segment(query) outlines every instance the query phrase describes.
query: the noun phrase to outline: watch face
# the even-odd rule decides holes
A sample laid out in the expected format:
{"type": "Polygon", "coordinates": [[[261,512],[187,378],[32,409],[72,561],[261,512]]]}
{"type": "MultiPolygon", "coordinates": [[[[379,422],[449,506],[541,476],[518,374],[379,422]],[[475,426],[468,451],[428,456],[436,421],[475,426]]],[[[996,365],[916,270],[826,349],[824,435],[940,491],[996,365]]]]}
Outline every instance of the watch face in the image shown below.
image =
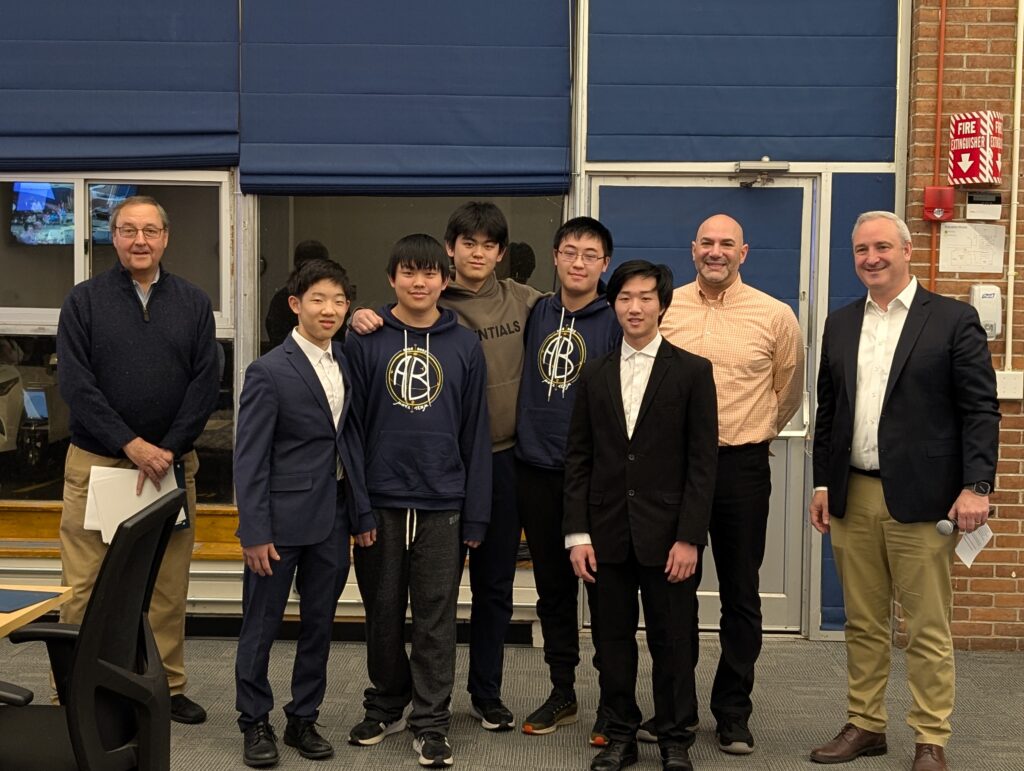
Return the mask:
{"type": "Polygon", "coordinates": [[[987,482],[981,481],[983,482],[976,482],[973,487],[973,491],[978,495],[987,496],[991,491],[991,484],[987,482]]]}

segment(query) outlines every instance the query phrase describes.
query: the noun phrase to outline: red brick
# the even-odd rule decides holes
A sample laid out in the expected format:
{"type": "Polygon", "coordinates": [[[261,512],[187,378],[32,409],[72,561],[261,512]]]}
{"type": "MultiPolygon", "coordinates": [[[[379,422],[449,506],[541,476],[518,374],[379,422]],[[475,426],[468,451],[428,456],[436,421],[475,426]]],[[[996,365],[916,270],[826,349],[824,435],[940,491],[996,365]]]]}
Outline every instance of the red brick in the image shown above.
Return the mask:
{"type": "Polygon", "coordinates": [[[1018,621],[1018,611],[1013,608],[976,608],[966,609],[968,613],[971,621],[985,621],[1015,623],[1018,621]]]}
{"type": "Polygon", "coordinates": [[[1009,593],[1016,591],[1016,583],[1013,579],[995,578],[970,578],[970,591],[975,592],[1009,593]]]}
{"type": "Polygon", "coordinates": [[[992,607],[994,603],[994,596],[990,594],[966,594],[955,597],[954,603],[959,606],[980,608],[981,607],[992,607]]]}
{"type": "Polygon", "coordinates": [[[1009,623],[995,622],[993,629],[993,634],[998,637],[1024,637],[1024,623],[1015,622],[1009,623]]]}
{"type": "Polygon", "coordinates": [[[1018,593],[1009,593],[1007,594],[999,594],[993,595],[993,602],[995,607],[1003,607],[1024,608],[1024,594],[1018,593]]]}
{"type": "Polygon", "coordinates": [[[974,622],[966,622],[954,621],[951,625],[953,635],[968,637],[977,636],[983,636],[987,637],[992,635],[993,627],[992,623],[974,622]]]}

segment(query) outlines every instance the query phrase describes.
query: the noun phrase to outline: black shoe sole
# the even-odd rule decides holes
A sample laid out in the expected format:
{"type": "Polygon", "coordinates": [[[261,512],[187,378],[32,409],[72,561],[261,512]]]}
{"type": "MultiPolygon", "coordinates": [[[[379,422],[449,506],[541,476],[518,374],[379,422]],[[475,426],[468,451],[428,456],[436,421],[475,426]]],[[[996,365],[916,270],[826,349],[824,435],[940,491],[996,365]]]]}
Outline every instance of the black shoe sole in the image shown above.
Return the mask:
{"type": "Polygon", "coordinates": [[[207,715],[203,715],[200,717],[193,717],[176,714],[172,712],[170,716],[172,721],[180,724],[195,725],[204,723],[207,719],[207,715]]]}

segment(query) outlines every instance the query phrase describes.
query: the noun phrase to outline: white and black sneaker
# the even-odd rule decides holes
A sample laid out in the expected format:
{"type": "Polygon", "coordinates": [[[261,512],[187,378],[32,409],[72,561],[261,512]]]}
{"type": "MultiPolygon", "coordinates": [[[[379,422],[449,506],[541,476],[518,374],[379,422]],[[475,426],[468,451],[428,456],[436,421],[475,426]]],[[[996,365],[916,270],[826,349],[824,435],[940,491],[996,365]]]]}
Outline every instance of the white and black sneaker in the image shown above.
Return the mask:
{"type": "Polygon", "coordinates": [[[427,731],[413,739],[413,748],[418,754],[418,763],[423,767],[441,768],[452,765],[454,761],[451,747],[447,738],[444,734],[437,731],[427,731]]]}
{"type": "Polygon", "coordinates": [[[394,721],[388,722],[366,718],[351,729],[348,739],[349,744],[360,746],[370,746],[380,743],[386,736],[403,731],[406,727],[406,721],[404,716],[394,721]]]}
{"type": "Polygon", "coordinates": [[[493,731],[503,731],[513,729],[514,717],[512,713],[503,703],[500,698],[494,699],[478,699],[474,696],[471,700],[470,714],[479,720],[483,728],[493,731]]]}

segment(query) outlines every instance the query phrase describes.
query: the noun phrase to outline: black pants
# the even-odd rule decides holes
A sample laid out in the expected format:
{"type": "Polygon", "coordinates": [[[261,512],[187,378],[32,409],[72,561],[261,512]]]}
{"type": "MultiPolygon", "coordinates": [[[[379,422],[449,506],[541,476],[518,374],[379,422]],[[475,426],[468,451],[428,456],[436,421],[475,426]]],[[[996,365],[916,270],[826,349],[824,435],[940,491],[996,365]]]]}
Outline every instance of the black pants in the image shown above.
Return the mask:
{"type": "Polygon", "coordinates": [[[369,547],[354,547],[354,568],[366,612],[367,671],[372,685],[365,690],[363,704],[367,719],[389,723],[400,718],[407,704],[413,703],[408,725],[416,736],[432,729],[447,734],[451,718],[449,707],[455,669],[456,603],[458,594],[460,523],[459,511],[438,511],[378,509],[377,543],[369,547]],[[404,634],[406,611],[411,604],[412,612],[411,653],[407,654],[404,634]]]}
{"type": "Polygon", "coordinates": [[[685,728],[690,715],[696,714],[696,709],[690,627],[696,606],[696,576],[679,583],[669,583],[664,572],[664,565],[640,566],[631,550],[624,563],[599,562],[596,577],[596,601],[600,617],[594,633],[603,659],[608,665],[601,671],[601,702],[608,719],[607,736],[618,741],[633,741],[641,720],[641,713],[636,700],[638,653],[636,638],[639,617],[638,590],[643,603],[647,642],[653,661],[652,681],[659,746],[692,745],[695,736],[685,728]]]}
{"type": "Polygon", "coordinates": [[[326,689],[326,670],[337,603],[345,584],[349,568],[349,523],[343,496],[339,494],[337,515],[331,535],[319,544],[300,546],[275,545],[281,560],[272,563],[273,575],[261,577],[246,567],[243,578],[243,614],[236,656],[236,707],[239,713],[238,724],[243,731],[256,722],[267,719],[274,702],[268,674],[270,651],[282,620],[294,575],[299,592],[300,626],[292,672],[291,690],[292,700],[283,707],[286,716],[315,721],[326,689]]]}
{"type": "Polygon", "coordinates": [[[476,549],[470,550],[463,544],[460,555],[461,565],[469,551],[470,582],[472,594],[470,630],[471,637],[468,688],[470,695],[479,699],[498,699],[501,693],[505,638],[513,611],[513,588],[517,553],[521,532],[516,501],[514,448],[492,454],[492,496],[491,517],[484,542],[476,549]]]}
{"type": "MultiPolygon", "coordinates": [[[[714,555],[721,603],[720,643],[721,653],[712,688],[710,707],[716,719],[735,717],[749,718],[752,711],[751,693],[753,688],[755,667],[762,645],[762,619],[759,592],[759,571],[764,557],[771,488],[768,443],[730,447],[720,447],[715,490],[710,525],[710,545],[714,555]]],[[[695,602],[692,644],[694,666],[696,666],[699,647],[695,602]]],[[[697,583],[702,573],[702,560],[698,562],[697,583]]]]}
{"type": "MultiPolygon", "coordinates": [[[[516,472],[520,518],[529,544],[538,599],[536,605],[544,640],[544,654],[553,687],[567,693],[574,690],[576,668],[579,662],[579,636],[578,595],[580,581],[575,575],[564,545],[563,514],[564,472],[537,467],[517,460],[516,472]]],[[[598,612],[591,584],[585,584],[592,623],[596,627],[598,612]]],[[[595,644],[594,667],[600,672],[599,655],[595,644]]]]}

